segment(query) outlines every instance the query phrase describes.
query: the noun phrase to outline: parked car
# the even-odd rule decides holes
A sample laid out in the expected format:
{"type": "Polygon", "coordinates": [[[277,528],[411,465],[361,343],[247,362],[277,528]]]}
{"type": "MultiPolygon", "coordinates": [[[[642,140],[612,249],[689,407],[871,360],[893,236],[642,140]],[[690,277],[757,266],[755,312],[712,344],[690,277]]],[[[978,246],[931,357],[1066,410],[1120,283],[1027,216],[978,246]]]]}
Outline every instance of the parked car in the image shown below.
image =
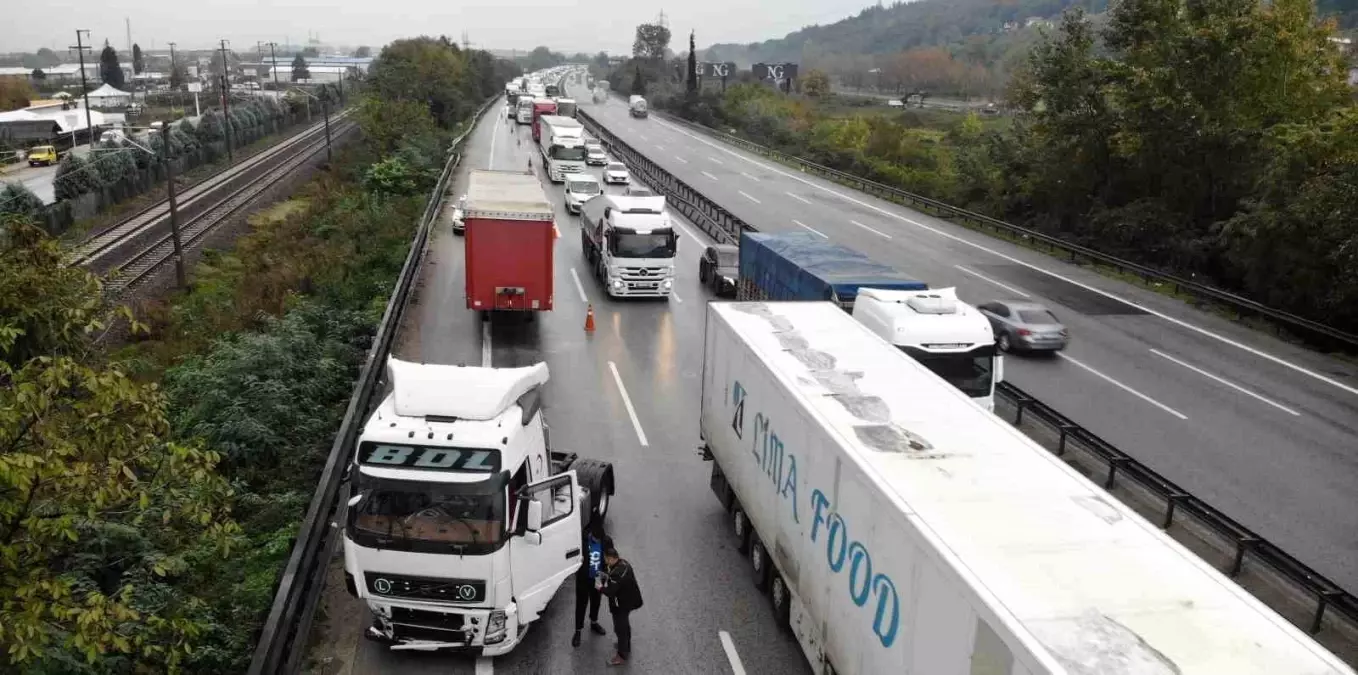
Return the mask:
{"type": "Polygon", "coordinates": [[[597,143],[586,143],[586,164],[592,166],[602,166],[608,164],[608,158],[601,144],[597,143]]]}
{"type": "Polygon", "coordinates": [[[572,214],[579,214],[582,206],[585,202],[597,195],[601,194],[602,190],[598,180],[591,175],[585,174],[567,174],[564,191],[565,195],[565,205],[568,212],[572,214]]]}
{"type": "Polygon", "coordinates": [[[733,297],[736,293],[736,283],[739,276],[739,251],[738,246],[726,244],[717,244],[706,248],[699,262],[699,274],[700,282],[712,289],[718,297],[733,297]]]}
{"type": "Polygon", "coordinates": [[[606,184],[630,184],[630,177],[626,167],[623,163],[617,162],[607,164],[603,173],[603,179],[606,184]]]}
{"type": "Polygon", "coordinates": [[[466,199],[466,195],[462,195],[453,210],[451,221],[451,229],[456,234],[465,234],[464,210],[466,199]]]}
{"type": "Polygon", "coordinates": [[[27,160],[30,166],[49,166],[59,161],[59,154],[55,147],[50,145],[33,147],[27,155],[27,160]]]}
{"type": "Polygon", "coordinates": [[[1069,344],[1069,332],[1051,311],[1042,305],[1029,302],[997,301],[978,305],[978,309],[990,322],[995,333],[998,347],[1003,351],[1060,351],[1069,344]]]}

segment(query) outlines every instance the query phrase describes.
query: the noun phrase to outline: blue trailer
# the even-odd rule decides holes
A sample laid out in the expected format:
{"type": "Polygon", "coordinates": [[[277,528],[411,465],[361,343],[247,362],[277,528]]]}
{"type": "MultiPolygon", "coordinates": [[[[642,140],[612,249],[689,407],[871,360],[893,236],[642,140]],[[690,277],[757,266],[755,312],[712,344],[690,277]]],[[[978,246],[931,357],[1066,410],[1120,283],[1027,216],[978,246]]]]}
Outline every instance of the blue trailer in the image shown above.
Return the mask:
{"type": "Polygon", "coordinates": [[[739,249],[739,280],[737,296],[740,300],[807,301],[830,301],[851,312],[860,287],[893,290],[928,290],[927,284],[907,277],[889,266],[874,261],[856,251],[826,241],[810,233],[773,233],[743,232],[739,249]]]}

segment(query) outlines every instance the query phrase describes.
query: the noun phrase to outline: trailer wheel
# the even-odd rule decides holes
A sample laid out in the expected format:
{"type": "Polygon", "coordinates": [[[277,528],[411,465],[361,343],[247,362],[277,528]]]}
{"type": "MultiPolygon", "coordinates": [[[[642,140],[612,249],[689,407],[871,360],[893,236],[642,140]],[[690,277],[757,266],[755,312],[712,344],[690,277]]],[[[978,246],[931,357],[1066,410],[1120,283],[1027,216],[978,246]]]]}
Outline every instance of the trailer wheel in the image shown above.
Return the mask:
{"type": "Polygon", "coordinates": [[[770,586],[770,593],[775,619],[781,628],[786,629],[790,628],[790,591],[779,573],[773,571],[770,586]]]}
{"type": "Polygon", "coordinates": [[[735,533],[737,541],[736,549],[743,554],[747,553],[749,549],[750,538],[750,529],[749,522],[742,508],[737,503],[732,508],[732,515],[733,529],[735,533]]]}
{"type": "Polygon", "coordinates": [[[568,470],[576,471],[579,482],[589,490],[592,516],[602,522],[606,519],[611,503],[611,498],[615,492],[615,482],[613,469],[611,463],[585,458],[578,458],[568,466],[568,470]]]}
{"type": "Polygon", "coordinates": [[[750,562],[753,574],[754,586],[761,591],[767,591],[770,579],[768,554],[764,546],[757,536],[752,536],[749,549],[750,562]]]}

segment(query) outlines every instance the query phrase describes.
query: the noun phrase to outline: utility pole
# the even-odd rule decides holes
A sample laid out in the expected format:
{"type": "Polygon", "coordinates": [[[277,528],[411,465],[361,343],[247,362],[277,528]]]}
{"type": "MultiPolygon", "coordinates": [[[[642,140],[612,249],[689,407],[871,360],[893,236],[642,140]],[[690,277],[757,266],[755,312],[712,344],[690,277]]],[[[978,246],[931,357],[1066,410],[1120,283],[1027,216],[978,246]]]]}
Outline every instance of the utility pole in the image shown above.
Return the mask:
{"type": "MultiPolygon", "coordinates": [[[[83,57],[86,50],[90,50],[91,48],[83,44],[82,34],[88,35],[91,32],[87,29],[76,29],[77,39],[77,45],[69,48],[74,50],[78,53],[81,72],[81,79],[87,128],[88,141],[92,148],[94,138],[88,97],[88,88],[85,67],[85,63],[83,57]]],[[[73,144],[72,151],[74,152],[75,139],[73,134],[73,144]]]]}
{"type": "Polygon", "coordinates": [[[222,57],[222,98],[225,136],[228,156],[228,166],[234,163],[232,147],[230,111],[229,100],[230,95],[229,66],[227,47],[228,40],[222,39],[219,44],[222,57]]]}
{"type": "MultiPolygon", "coordinates": [[[[176,42],[172,41],[168,43],[170,50],[171,66],[169,74],[169,78],[172,82],[174,80],[177,67],[175,55],[175,50],[176,42]]],[[[182,96],[182,93],[177,90],[178,88],[174,86],[175,94],[175,100],[181,104],[181,107],[184,107],[182,96]]]]}
{"type": "Polygon", "coordinates": [[[324,119],[324,123],[327,146],[327,165],[331,164],[332,160],[331,143],[331,137],[329,111],[329,94],[322,90],[325,96],[322,100],[324,119]]]}
{"type": "Polygon", "coordinates": [[[170,127],[168,123],[159,130],[164,151],[163,157],[167,171],[167,186],[170,222],[172,237],[177,286],[182,289],[187,286],[183,257],[181,237],[178,223],[174,171],[174,162],[171,156],[170,127]]]}
{"type": "Polygon", "coordinates": [[[275,91],[281,91],[278,79],[278,65],[275,48],[277,43],[271,42],[269,44],[271,48],[272,72],[275,85],[275,91]]]}

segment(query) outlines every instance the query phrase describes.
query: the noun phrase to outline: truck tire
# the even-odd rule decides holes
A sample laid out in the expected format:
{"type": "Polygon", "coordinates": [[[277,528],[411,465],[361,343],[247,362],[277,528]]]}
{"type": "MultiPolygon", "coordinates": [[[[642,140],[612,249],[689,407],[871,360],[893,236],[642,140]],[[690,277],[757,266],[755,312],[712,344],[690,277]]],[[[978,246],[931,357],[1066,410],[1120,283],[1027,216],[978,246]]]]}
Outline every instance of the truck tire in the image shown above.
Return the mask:
{"type": "Polygon", "coordinates": [[[605,521],[611,504],[611,498],[615,491],[615,482],[613,468],[611,463],[585,458],[578,458],[568,466],[568,470],[576,471],[579,483],[589,490],[590,496],[592,518],[596,518],[601,522],[605,521]]]}
{"type": "Polygon", "coordinates": [[[787,630],[790,628],[790,592],[785,581],[777,572],[773,570],[770,583],[770,596],[775,620],[781,629],[787,630]]]}
{"type": "Polygon", "coordinates": [[[754,584],[756,588],[762,592],[767,592],[770,578],[770,563],[767,550],[757,536],[752,535],[749,547],[749,555],[754,584]]]}
{"type": "Polygon", "coordinates": [[[749,521],[740,505],[737,502],[732,508],[732,518],[733,528],[737,541],[736,550],[743,554],[748,553],[751,538],[749,521]]]}

